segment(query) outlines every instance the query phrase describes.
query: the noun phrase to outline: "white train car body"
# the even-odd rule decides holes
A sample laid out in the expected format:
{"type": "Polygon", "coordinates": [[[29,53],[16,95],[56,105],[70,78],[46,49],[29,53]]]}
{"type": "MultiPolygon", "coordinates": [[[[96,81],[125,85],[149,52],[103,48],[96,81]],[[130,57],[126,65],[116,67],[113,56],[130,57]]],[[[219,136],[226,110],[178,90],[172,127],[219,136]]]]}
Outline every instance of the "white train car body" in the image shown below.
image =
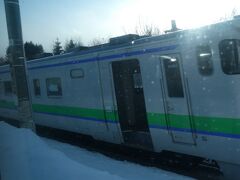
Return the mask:
{"type": "MultiPolygon", "coordinates": [[[[179,31],[155,37],[140,38],[127,43],[115,45],[109,44],[101,47],[88,50],[40,59],[27,62],[28,77],[35,123],[41,125],[88,135],[100,140],[142,148],[158,152],[165,150],[177,152],[216,160],[222,168],[231,167],[231,169],[240,167],[240,44],[240,20],[237,18],[233,20],[216,24],[194,30],[179,31]]],[[[0,66],[0,112],[2,117],[17,119],[17,101],[11,89],[11,79],[9,66],[0,66]]]]}

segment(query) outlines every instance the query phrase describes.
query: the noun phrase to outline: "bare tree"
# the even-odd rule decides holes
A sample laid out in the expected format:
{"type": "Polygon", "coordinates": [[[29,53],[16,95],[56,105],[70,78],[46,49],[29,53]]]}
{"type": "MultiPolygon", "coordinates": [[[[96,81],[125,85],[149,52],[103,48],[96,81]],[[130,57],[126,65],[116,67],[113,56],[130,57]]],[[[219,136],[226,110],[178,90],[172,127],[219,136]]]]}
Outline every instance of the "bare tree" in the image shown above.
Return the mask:
{"type": "Polygon", "coordinates": [[[217,22],[221,22],[229,20],[232,20],[234,17],[235,16],[240,14],[239,10],[238,12],[236,8],[232,9],[232,10],[229,14],[225,14],[225,16],[220,18],[217,22]]]}
{"type": "Polygon", "coordinates": [[[100,45],[106,43],[107,43],[107,39],[105,38],[94,38],[89,44],[89,46],[95,46],[100,45]]]}
{"type": "Polygon", "coordinates": [[[150,36],[154,36],[162,34],[160,29],[158,27],[151,24],[140,24],[136,26],[135,29],[135,33],[142,36],[143,35],[150,36]]]}
{"type": "Polygon", "coordinates": [[[146,23],[142,21],[141,20],[140,18],[139,21],[137,25],[135,27],[135,33],[142,36],[144,35],[149,36],[154,36],[162,34],[162,33],[159,27],[153,24],[146,23]]]}

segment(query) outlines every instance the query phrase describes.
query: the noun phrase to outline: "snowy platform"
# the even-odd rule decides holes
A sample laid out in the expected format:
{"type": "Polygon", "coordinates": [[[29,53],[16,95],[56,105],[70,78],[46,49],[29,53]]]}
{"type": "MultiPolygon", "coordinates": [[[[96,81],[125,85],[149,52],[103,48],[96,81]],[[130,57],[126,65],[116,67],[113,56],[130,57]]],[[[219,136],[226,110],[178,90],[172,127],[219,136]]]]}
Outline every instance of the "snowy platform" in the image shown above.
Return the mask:
{"type": "Polygon", "coordinates": [[[70,179],[68,180],[91,179],[106,180],[135,179],[141,180],[148,179],[155,180],[164,179],[190,179],[190,178],[182,176],[156,168],[146,167],[136,164],[128,162],[114,160],[98,153],[92,152],[70,145],[47,139],[39,137],[29,130],[25,129],[18,129],[0,121],[0,168],[1,180],[54,180],[63,180],[70,179]]]}

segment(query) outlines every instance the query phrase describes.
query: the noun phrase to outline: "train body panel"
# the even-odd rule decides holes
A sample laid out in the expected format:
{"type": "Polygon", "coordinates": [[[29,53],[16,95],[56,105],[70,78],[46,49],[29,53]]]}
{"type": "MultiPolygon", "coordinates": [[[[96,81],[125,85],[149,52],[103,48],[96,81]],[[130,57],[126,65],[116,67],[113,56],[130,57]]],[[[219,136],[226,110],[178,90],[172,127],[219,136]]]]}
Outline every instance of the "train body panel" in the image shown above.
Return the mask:
{"type": "MultiPolygon", "coordinates": [[[[221,23],[194,30],[176,32],[156,37],[144,38],[136,40],[116,48],[101,48],[93,50],[36,60],[27,63],[30,90],[33,104],[34,119],[37,124],[66,130],[89,135],[95,138],[109,142],[142,148],[158,152],[166,150],[213,159],[218,161],[239,165],[240,159],[239,153],[240,145],[240,96],[239,92],[240,86],[240,68],[237,63],[240,62],[240,20],[236,20],[221,23]]],[[[0,108],[1,116],[17,119],[16,97],[9,90],[10,75],[8,66],[1,66],[0,71],[0,108]]]]}
{"type": "MultiPolygon", "coordinates": [[[[114,119],[109,121],[105,119],[105,114],[103,110],[103,100],[101,92],[101,85],[99,77],[99,70],[97,61],[84,62],[67,66],[58,67],[58,65],[66,61],[61,61],[59,62],[54,62],[55,67],[51,67],[51,71],[44,71],[40,68],[46,65],[46,62],[42,65],[35,64],[34,67],[30,67],[31,82],[38,78],[43,85],[41,87],[43,90],[41,97],[33,95],[33,107],[34,113],[43,114],[37,118],[37,121],[43,125],[69,130],[80,133],[80,132],[92,136],[97,139],[118,143],[120,142],[119,136],[113,134],[118,132],[117,127],[114,119]],[[52,96],[47,94],[47,89],[50,87],[46,87],[48,79],[52,80],[54,86],[54,78],[61,78],[62,92],[63,96],[54,95],[52,96]]],[[[97,59],[97,54],[92,54],[79,57],[68,58],[67,62],[82,59],[97,59]]],[[[29,89],[34,90],[33,84],[31,84],[29,89]]]]}
{"type": "Polygon", "coordinates": [[[4,66],[2,67],[1,68],[3,73],[0,74],[0,102],[1,112],[1,116],[7,118],[17,119],[17,104],[16,97],[10,92],[12,92],[11,81],[11,77],[10,75],[8,66],[4,66]]]}

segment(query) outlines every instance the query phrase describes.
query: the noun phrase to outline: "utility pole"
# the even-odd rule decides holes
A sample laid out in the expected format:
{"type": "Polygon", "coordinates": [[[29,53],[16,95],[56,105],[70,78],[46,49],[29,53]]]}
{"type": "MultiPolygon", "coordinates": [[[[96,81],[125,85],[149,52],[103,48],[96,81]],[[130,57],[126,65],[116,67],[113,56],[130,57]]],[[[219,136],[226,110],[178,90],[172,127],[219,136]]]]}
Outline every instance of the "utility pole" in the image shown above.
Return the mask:
{"type": "Polygon", "coordinates": [[[22,31],[20,13],[19,0],[4,0],[5,5],[5,9],[7,24],[9,42],[10,54],[9,60],[10,62],[10,68],[12,79],[13,92],[16,94],[18,102],[17,106],[19,119],[20,123],[20,127],[32,129],[35,132],[35,125],[33,121],[32,112],[32,107],[29,93],[28,88],[28,84],[26,72],[24,46],[23,44],[22,31]]]}

